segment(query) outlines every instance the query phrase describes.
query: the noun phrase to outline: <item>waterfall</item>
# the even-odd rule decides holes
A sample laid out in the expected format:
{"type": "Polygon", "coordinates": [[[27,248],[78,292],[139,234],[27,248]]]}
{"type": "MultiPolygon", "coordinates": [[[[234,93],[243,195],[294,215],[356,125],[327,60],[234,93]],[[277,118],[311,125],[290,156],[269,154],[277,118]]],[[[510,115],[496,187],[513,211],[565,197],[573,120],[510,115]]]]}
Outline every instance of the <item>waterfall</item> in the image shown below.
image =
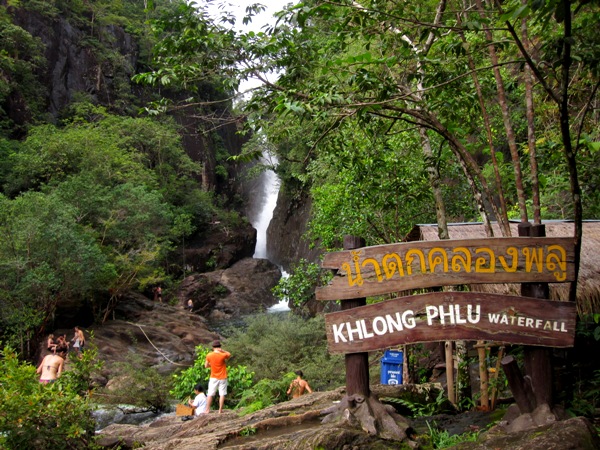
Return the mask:
{"type": "MultiPolygon", "coordinates": [[[[261,200],[257,206],[257,211],[251,223],[257,231],[256,245],[253,258],[269,259],[267,249],[267,230],[272,219],[274,210],[276,206],[280,185],[280,181],[275,172],[271,170],[267,170],[262,173],[260,177],[260,188],[258,191],[261,196],[261,200]]],[[[276,312],[289,311],[288,302],[286,298],[268,309],[269,312],[276,312]]],[[[274,166],[278,163],[275,156],[269,155],[270,161],[274,166]]],[[[288,275],[281,267],[282,277],[287,277],[288,275]]],[[[266,159],[261,162],[265,163],[266,159]]]]}
{"type": "MultiPolygon", "coordinates": [[[[260,187],[261,185],[261,201],[255,218],[252,224],[257,231],[256,245],[253,257],[256,258],[268,259],[267,248],[267,229],[272,219],[278,196],[280,181],[275,172],[271,170],[267,170],[261,174],[260,187]]],[[[271,161],[276,164],[277,162],[275,157],[271,156],[271,161]]]]}

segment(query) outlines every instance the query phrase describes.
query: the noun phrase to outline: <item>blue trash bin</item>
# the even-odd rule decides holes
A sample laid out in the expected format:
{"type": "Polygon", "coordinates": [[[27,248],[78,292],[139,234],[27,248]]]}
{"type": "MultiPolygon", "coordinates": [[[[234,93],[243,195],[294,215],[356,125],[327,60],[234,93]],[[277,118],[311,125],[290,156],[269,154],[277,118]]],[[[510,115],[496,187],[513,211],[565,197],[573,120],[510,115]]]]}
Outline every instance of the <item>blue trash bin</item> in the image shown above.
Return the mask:
{"type": "Polygon", "coordinates": [[[395,385],[402,384],[403,378],[403,352],[394,350],[386,350],[384,355],[381,360],[381,370],[380,383],[382,384],[395,385]]]}

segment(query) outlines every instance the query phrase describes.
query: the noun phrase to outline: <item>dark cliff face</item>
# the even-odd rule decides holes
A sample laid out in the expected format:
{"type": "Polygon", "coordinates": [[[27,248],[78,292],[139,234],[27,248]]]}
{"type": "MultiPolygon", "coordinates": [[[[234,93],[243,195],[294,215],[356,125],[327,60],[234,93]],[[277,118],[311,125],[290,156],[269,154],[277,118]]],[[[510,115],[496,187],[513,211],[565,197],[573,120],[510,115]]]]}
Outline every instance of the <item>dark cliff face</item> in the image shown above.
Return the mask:
{"type": "Polygon", "coordinates": [[[310,242],[304,238],[310,216],[311,204],[309,197],[304,197],[299,200],[292,200],[282,191],[280,191],[275,210],[267,232],[267,252],[271,261],[289,272],[293,263],[303,259],[313,262],[318,261],[319,256],[322,252],[320,248],[310,248],[310,242]]]}
{"type": "MultiPolygon", "coordinates": [[[[57,122],[73,102],[84,100],[104,106],[112,113],[120,115],[136,115],[147,101],[159,95],[169,96],[175,102],[189,97],[191,93],[175,92],[136,84],[131,81],[132,76],[148,69],[147,62],[142,61],[138,38],[117,25],[98,25],[91,21],[55,14],[43,14],[37,11],[23,8],[7,7],[13,22],[43,42],[46,65],[35,74],[38,81],[45,88],[44,99],[35,99],[44,104],[45,117],[57,122]]],[[[234,200],[239,191],[237,181],[239,168],[227,161],[226,157],[239,153],[243,144],[248,139],[237,134],[238,125],[227,105],[223,103],[210,112],[187,109],[173,116],[181,126],[182,143],[189,156],[203,165],[203,173],[198,179],[206,190],[213,191],[224,199],[227,207],[239,207],[234,200]],[[219,117],[220,124],[209,123],[200,117],[204,115],[219,117]],[[217,130],[209,135],[203,132],[208,128],[217,130]]],[[[11,120],[19,127],[33,119],[27,112],[32,109],[18,88],[9,96],[7,109],[11,120]]],[[[202,89],[212,102],[218,95],[217,90],[203,85],[202,89]]]]}
{"type": "Polygon", "coordinates": [[[124,112],[125,100],[133,94],[130,79],[134,72],[138,58],[138,47],[133,37],[118,26],[109,25],[98,28],[94,31],[75,27],[64,16],[45,16],[38,12],[19,8],[9,8],[15,24],[26,30],[32,35],[41,39],[45,47],[44,55],[47,61],[46,69],[38,75],[39,79],[47,88],[46,104],[48,113],[55,118],[73,101],[78,94],[86,93],[91,101],[124,112]]]}
{"type": "MultiPolygon", "coordinates": [[[[55,121],[75,101],[83,97],[118,114],[134,113],[152,94],[152,89],[131,83],[131,77],[140,70],[140,46],[135,37],[119,26],[109,25],[90,27],[58,15],[52,16],[21,8],[8,7],[15,23],[42,41],[47,65],[36,76],[46,88],[45,109],[55,121]]],[[[202,134],[203,122],[194,115],[183,113],[175,114],[175,119],[181,126],[182,143],[191,159],[202,164],[203,172],[198,180],[206,190],[213,191],[225,201],[225,205],[242,210],[242,199],[248,204],[258,195],[256,186],[246,181],[242,188],[243,177],[239,174],[246,169],[226,162],[224,155],[238,154],[247,138],[237,134],[239,125],[227,109],[223,108],[216,115],[225,121],[210,135],[202,134]]],[[[281,193],[268,233],[268,252],[274,263],[288,270],[293,262],[303,258],[315,262],[320,252],[309,248],[309,243],[303,239],[310,211],[308,198],[294,203],[281,193]]],[[[218,239],[217,247],[211,248],[207,239],[197,236],[186,245],[186,262],[200,272],[210,268],[205,266],[217,258],[215,267],[226,267],[245,257],[252,256],[256,237],[251,228],[243,227],[237,237],[218,239]],[[213,248],[218,248],[218,258],[213,248]]],[[[13,108],[14,120],[27,121],[25,116],[17,116],[17,108],[13,108]]],[[[172,98],[182,97],[183,93],[174,93],[172,98]]]]}

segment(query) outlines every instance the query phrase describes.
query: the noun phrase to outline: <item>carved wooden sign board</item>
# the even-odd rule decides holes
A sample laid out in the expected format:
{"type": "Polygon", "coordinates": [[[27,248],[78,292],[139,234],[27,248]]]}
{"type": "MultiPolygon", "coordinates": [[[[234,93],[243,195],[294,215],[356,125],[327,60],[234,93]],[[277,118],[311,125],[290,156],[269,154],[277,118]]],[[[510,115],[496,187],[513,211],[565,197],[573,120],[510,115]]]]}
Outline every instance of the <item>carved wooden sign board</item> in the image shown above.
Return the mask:
{"type": "MultiPolygon", "coordinates": [[[[326,322],[329,351],[333,353],[350,353],[381,349],[401,344],[463,339],[470,340],[487,340],[517,344],[568,347],[573,345],[576,311],[575,304],[521,297],[467,292],[441,292],[399,298],[326,315],[326,322]]],[[[330,253],[325,256],[322,267],[339,270],[330,285],[316,289],[317,300],[351,299],[426,287],[484,283],[565,282],[574,280],[574,242],[572,238],[500,238],[401,243],[330,253]]]]}

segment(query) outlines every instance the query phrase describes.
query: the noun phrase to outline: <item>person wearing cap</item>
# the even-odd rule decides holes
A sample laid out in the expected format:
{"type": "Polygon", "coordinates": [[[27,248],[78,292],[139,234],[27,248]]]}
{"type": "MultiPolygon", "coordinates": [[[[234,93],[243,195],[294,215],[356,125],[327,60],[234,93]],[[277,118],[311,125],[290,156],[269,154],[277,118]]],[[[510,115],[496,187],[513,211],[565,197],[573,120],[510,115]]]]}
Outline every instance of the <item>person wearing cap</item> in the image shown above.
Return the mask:
{"type": "Polygon", "coordinates": [[[205,362],[205,367],[210,367],[210,375],[208,387],[206,411],[209,414],[213,398],[216,394],[217,388],[219,392],[219,413],[222,413],[222,411],[227,393],[227,376],[226,361],[230,358],[231,354],[221,348],[221,343],[217,340],[212,343],[212,351],[207,354],[205,362]]]}

